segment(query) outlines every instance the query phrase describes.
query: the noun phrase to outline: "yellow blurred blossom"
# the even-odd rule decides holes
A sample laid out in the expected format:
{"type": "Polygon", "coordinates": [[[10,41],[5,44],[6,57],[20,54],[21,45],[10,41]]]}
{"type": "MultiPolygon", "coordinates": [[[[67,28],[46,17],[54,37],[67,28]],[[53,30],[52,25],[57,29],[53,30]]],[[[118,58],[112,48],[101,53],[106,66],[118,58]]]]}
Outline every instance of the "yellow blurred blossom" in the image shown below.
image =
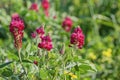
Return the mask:
{"type": "Polygon", "coordinates": [[[95,60],[97,58],[95,54],[92,52],[90,53],[89,53],[88,57],[93,60],[95,60]]]}
{"type": "Polygon", "coordinates": [[[77,76],[73,74],[74,75],[71,75],[72,80],[73,79],[77,79],[77,76]]]}
{"type": "Polygon", "coordinates": [[[65,71],[64,70],[64,74],[66,74],[70,76],[71,76],[72,79],[76,79],[78,77],[76,75],[71,72],[65,71]]]}
{"type": "Polygon", "coordinates": [[[110,58],[112,55],[112,49],[108,48],[110,49],[106,49],[108,50],[102,52],[103,56],[110,58]]]}

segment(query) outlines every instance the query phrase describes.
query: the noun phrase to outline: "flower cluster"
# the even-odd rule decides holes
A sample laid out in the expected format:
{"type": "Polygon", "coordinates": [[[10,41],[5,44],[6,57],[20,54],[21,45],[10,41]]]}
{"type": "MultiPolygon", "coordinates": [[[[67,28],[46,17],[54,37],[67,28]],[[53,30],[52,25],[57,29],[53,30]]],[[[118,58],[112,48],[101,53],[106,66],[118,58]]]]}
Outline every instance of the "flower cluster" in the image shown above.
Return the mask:
{"type": "Polygon", "coordinates": [[[38,12],[38,8],[39,9],[37,4],[36,3],[32,3],[31,7],[28,9],[33,10],[37,12],[38,12]]]}
{"type": "Polygon", "coordinates": [[[24,30],[24,22],[22,21],[17,13],[16,13],[12,15],[12,19],[10,25],[10,31],[14,37],[14,44],[17,49],[20,49],[22,46],[23,30],[24,30]]]}
{"type": "Polygon", "coordinates": [[[45,49],[49,51],[53,48],[52,43],[52,41],[49,35],[45,36],[44,35],[41,39],[41,41],[38,45],[39,48],[45,49]]]}
{"type": "Polygon", "coordinates": [[[81,28],[78,26],[71,35],[70,39],[71,37],[70,41],[71,42],[69,43],[79,46],[77,47],[81,49],[84,44],[84,38],[85,38],[81,28]]]}
{"type": "Polygon", "coordinates": [[[38,28],[37,27],[36,31],[38,35],[40,35],[41,38],[43,36],[45,32],[43,26],[42,26],[38,28]]]}
{"type": "Polygon", "coordinates": [[[43,9],[44,9],[44,12],[47,17],[49,16],[49,10],[50,4],[48,0],[42,0],[41,4],[43,9]]]}
{"type": "Polygon", "coordinates": [[[38,36],[43,37],[45,32],[44,33],[44,29],[43,26],[41,26],[35,30],[37,31],[32,33],[31,32],[31,37],[33,38],[37,38],[36,37],[38,33],[38,36]]]}
{"type": "Polygon", "coordinates": [[[70,17],[66,17],[62,23],[62,26],[65,31],[69,32],[71,30],[73,23],[70,17]]]}
{"type": "Polygon", "coordinates": [[[53,48],[52,43],[52,41],[49,35],[44,36],[46,35],[44,35],[45,33],[43,26],[42,26],[38,28],[37,27],[36,32],[31,33],[32,38],[36,38],[37,34],[38,35],[41,41],[38,45],[39,48],[45,49],[49,51],[53,48]]]}

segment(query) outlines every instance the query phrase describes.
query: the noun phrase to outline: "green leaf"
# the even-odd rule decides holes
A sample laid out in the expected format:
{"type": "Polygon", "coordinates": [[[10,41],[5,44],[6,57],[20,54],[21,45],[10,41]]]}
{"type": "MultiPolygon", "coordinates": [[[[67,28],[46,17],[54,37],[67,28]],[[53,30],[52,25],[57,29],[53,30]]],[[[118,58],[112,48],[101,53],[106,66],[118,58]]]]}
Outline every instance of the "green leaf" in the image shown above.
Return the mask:
{"type": "Polygon", "coordinates": [[[80,72],[83,73],[87,73],[89,71],[97,71],[97,70],[93,64],[89,63],[88,64],[86,63],[81,63],[75,66],[78,66],[74,68],[77,69],[75,68],[79,68],[80,72]]]}
{"type": "Polygon", "coordinates": [[[47,70],[43,69],[41,69],[40,72],[40,77],[43,79],[41,80],[45,79],[48,79],[48,75],[47,70]]]}
{"type": "Polygon", "coordinates": [[[19,60],[18,56],[12,53],[8,53],[7,55],[9,59],[16,60],[16,61],[19,60]]]}
{"type": "Polygon", "coordinates": [[[27,47],[26,45],[26,51],[29,52],[31,48],[31,43],[28,43],[27,47]]]}
{"type": "Polygon", "coordinates": [[[7,63],[0,64],[0,68],[2,68],[12,63],[14,61],[9,61],[11,62],[5,62],[7,63]]]}
{"type": "Polygon", "coordinates": [[[2,73],[1,72],[2,76],[8,77],[13,75],[13,73],[11,69],[7,68],[5,69],[4,69],[2,73]]]}
{"type": "Polygon", "coordinates": [[[72,63],[71,63],[65,67],[67,68],[65,69],[75,67],[76,65],[76,63],[74,62],[72,63]]]}
{"type": "Polygon", "coordinates": [[[90,64],[91,68],[93,71],[97,71],[97,70],[94,64],[90,64]]]}
{"type": "Polygon", "coordinates": [[[34,63],[32,61],[28,60],[22,60],[22,62],[27,63],[34,63]]]}
{"type": "Polygon", "coordinates": [[[11,78],[11,80],[20,80],[20,78],[16,75],[12,75],[11,78]]]}
{"type": "Polygon", "coordinates": [[[88,64],[85,64],[81,65],[78,67],[85,71],[90,70],[91,70],[91,66],[87,65],[88,64]]]}

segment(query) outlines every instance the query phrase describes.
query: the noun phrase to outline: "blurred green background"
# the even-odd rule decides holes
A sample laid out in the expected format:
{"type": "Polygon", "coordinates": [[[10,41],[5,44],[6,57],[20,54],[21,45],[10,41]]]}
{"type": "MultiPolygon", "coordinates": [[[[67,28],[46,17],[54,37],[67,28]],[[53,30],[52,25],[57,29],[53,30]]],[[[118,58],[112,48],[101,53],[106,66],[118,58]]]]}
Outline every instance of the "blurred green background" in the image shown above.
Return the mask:
{"type": "Polygon", "coordinates": [[[23,41],[23,47],[25,47],[31,40],[31,35],[30,37],[31,32],[35,31],[36,28],[43,24],[46,25],[45,28],[46,32],[49,32],[52,37],[54,44],[58,44],[59,45],[54,45],[54,47],[58,47],[62,45],[63,43],[68,44],[69,44],[69,37],[71,32],[68,33],[63,30],[61,26],[63,20],[64,20],[65,16],[70,16],[73,21],[73,28],[78,27],[76,26],[80,25],[85,35],[85,46],[79,52],[83,59],[87,59],[94,63],[97,68],[98,71],[94,73],[90,74],[86,74],[81,76],[81,80],[119,80],[120,78],[120,0],[49,0],[50,2],[50,17],[48,18],[45,17],[40,2],[42,0],[0,0],[0,59],[3,59],[7,54],[5,53],[11,53],[11,54],[15,51],[11,34],[9,31],[9,25],[11,20],[11,16],[12,14],[18,12],[21,17],[24,21],[25,25],[25,29],[23,41]],[[30,11],[29,8],[32,2],[36,2],[38,4],[39,8],[39,12],[30,11]],[[56,19],[54,21],[53,16],[56,15],[56,19]]]}

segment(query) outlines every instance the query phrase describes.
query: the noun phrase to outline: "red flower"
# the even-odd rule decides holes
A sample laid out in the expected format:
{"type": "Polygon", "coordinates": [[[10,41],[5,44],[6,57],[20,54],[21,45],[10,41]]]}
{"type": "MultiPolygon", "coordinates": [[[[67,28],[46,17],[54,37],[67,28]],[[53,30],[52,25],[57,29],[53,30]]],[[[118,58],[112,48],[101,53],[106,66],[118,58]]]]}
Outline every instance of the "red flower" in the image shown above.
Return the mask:
{"type": "Polygon", "coordinates": [[[36,38],[36,32],[32,32],[34,33],[31,33],[31,37],[34,38],[36,38]]]}
{"type": "Polygon", "coordinates": [[[32,62],[36,65],[38,65],[38,61],[36,61],[32,62]]]}
{"type": "Polygon", "coordinates": [[[72,18],[66,17],[64,21],[62,22],[62,26],[65,31],[69,32],[71,30],[73,23],[71,19],[72,18]]]}
{"type": "Polygon", "coordinates": [[[18,20],[16,17],[16,20],[13,19],[10,24],[10,30],[13,34],[16,30],[20,31],[24,30],[24,24],[22,20],[18,20]]]}
{"type": "Polygon", "coordinates": [[[49,17],[49,10],[50,4],[48,0],[42,0],[41,4],[43,9],[44,9],[44,12],[47,17],[49,17]]]}
{"type": "Polygon", "coordinates": [[[16,13],[12,14],[12,20],[16,20],[19,21],[20,20],[20,16],[16,13]]]}
{"type": "Polygon", "coordinates": [[[38,45],[39,48],[45,49],[49,51],[53,48],[52,43],[52,41],[49,35],[43,37],[42,36],[41,41],[38,45]]]}
{"type": "Polygon", "coordinates": [[[41,4],[44,10],[48,10],[50,5],[48,0],[42,0],[41,4]]]}
{"type": "Polygon", "coordinates": [[[36,31],[38,35],[40,35],[41,38],[44,34],[45,33],[44,30],[43,26],[42,26],[38,28],[37,27],[36,31]]]}
{"type": "Polygon", "coordinates": [[[70,39],[71,44],[77,45],[79,49],[80,48],[81,49],[83,47],[84,43],[84,38],[85,38],[81,28],[78,26],[71,35],[71,41],[70,39]]]}
{"type": "Polygon", "coordinates": [[[46,35],[48,36],[43,36],[45,37],[41,38],[43,43],[45,40],[47,42],[51,42],[52,41],[49,35],[46,35]]]}
{"type": "Polygon", "coordinates": [[[22,46],[22,40],[23,36],[24,24],[22,20],[20,18],[18,14],[14,14],[13,13],[12,18],[10,25],[10,31],[12,34],[14,38],[14,44],[17,49],[20,49],[22,46]]]}
{"type": "Polygon", "coordinates": [[[38,12],[38,5],[36,3],[32,3],[31,7],[28,9],[33,10],[37,12],[38,12]]]}

